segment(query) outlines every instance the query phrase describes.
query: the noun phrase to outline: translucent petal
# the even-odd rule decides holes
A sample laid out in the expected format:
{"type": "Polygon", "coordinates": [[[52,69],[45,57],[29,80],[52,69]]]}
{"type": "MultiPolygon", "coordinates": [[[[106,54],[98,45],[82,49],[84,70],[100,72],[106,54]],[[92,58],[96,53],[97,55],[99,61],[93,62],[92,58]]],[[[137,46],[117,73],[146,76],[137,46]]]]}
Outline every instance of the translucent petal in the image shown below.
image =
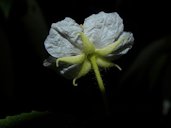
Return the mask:
{"type": "Polygon", "coordinates": [[[119,57],[127,53],[132,47],[134,40],[133,34],[129,32],[123,32],[117,41],[114,42],[114,43],[107,46],[101,49],[96,49],[96,54],[97,54],[104,57],[109,60],[111,61],[114,60],[118,59],[119,57]]]}
{"type": "Polygon", "coordinates": [[[81,67],[81,64],[75,64],[73,65],[72,65],[65,67],[63,65],[63,69],[62,67],[59,67],[59,71],[61,75],[68,79],[73,79],[77,76],[80,71],[81,67]]]}
{"type": "Polygon", "coordinates": [[[57,59],[51,56],[48,57],[48,58],[43,61],[43,66],[48,67],[53,66],[51,65],[55,65],[56,60],[57,59]]]}
{"type": "Polygon", "coordinates": [[[130,32],[123,32],[120,36],[118,40],[120,40],[120,42],[115,49],[115,52],[114,50],[113,54],[118,55],[123,55],[127,53],[132,47],[134,40],[133,34],[130,32]]]}
{"type": "Polygon", "coordinates": [[[85,35],[93,42],[96,48],[102,48],[110,44],[115,41],[122,32],[124,28],[122,19],[120,17],[116,12],[112,13],[109,13],[101,12],[97,14],[94,14],[85,19],[83,26],[85,35]]]}

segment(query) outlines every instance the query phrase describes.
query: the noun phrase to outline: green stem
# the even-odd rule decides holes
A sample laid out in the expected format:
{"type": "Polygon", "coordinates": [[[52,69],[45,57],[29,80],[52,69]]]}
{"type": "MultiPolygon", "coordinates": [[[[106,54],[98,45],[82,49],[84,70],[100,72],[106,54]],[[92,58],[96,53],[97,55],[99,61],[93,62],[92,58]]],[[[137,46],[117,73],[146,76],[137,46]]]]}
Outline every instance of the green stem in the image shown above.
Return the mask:
{"type": "Polygon", "coordinates": [[[98,84],[100,90],[102,94],[103,101],[105,106],[107,116],[108,114],[109,116],[109,109],[107,100],[106,93],[102,78],[97,64],[96,62],[96,58],[94,55],[90,57],[90,61],[92,65],[92,67],[94,71],[98,84]]]}

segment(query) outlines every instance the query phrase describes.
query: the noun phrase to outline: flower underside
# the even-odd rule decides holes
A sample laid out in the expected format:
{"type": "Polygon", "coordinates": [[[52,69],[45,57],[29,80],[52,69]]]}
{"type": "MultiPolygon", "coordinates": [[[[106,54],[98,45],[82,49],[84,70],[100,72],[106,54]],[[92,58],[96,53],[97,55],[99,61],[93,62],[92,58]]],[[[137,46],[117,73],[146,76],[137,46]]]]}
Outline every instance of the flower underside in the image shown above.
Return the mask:
{"type": "Polygon", "coordinates": [[[56,23],[53,23],[44,44],[46,49],[53,59],[48,59],[44,61],[44,66],[51,66],[56,60],[56,66],[59,67],[60,74],[68,78],[73,78],[73,85],[76,86],[76,80],[85,75],[91,70],[93,70],[100,90],[101,92],[105,107],[107,115],[109,112],[107,100],[105,92],[105,88],[103,82],[99,69],[99,67],[106,68],[115,67],[121,70],[119,66],[113,63],[112,61],[127,53],[132,47],[134,40],[133,33],[124,31],[124,27],[122,19],[117,12],[110,13],[106,13],[102,11],[97,14],[93,14],[85,19],[83,25],[79,25],[71,18],[67,17],[63,20],[56,23]]]}
{"type": "Polygon", "coordinates": [[[112,63],[108,58],[107,60],[106,56],[112,53],[116,50],[117,47],[120,43],[122,39],[119,39],[113,43],[111,43],[105,47],[104,47],[100,49],[96,49],[94,45],[83,32],[80,32],[79,34],[81,38],[83,46],[83,48],[81,54],[74,56],[68,56],[59,58],[56,60],[56,64],[57,68],[59,66],[59,62],[62,62],[70,64],[80,64],[81,66],[80,70],[77,75],[73,80],[73,85],[77,87],[76,80],[79,78],[85,75],[92,69],[94,69],[95,70],[93,65],[96,65],[103,68],[116,67],[120,70],[122,69],[118,66],[119,65],[112,63]]]}

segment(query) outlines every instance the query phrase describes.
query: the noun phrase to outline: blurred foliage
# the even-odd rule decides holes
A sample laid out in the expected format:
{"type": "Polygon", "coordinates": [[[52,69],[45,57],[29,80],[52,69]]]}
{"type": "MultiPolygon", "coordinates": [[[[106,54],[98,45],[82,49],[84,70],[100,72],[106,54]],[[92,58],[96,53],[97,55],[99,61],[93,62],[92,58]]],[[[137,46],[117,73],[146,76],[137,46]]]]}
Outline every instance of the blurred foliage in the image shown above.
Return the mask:
{"type": "Polygon", "coordinates": [[[5,17],[8,18],[12,4],[12,0],[0,0],[0,9],[2,10],[5,17]]]}
{"type": "MultiPolygon", "coordinates": [[[[15,0],[0,0],[0,12],[2,12],[0,16],[0,44],[1,42],[0,51],[0,73],[1,77],[0,86],[0,98],[1,102],[0,111],[0,117],[4,117],[8,111],[15,110],[17,102],[16,98],[16,87],[22,83],[21,78],[16,76],[19,71],[20,77],[23,73],[19,70],[22,66],[20,65],[25,61],[22,58],[24,54],[27,59],[32,56],[32,52],[34,52],[34,56],[43,62],[43,56],[45,55],[44,50],[44,44],[43,46],[44,39],[47,34],[47,27],[43,16],[41,10],[39,6],[35,0],[25,0],[21,1],[15,0]],[[6,110],[8,105],[11,106],[11,103],[13,107],[8,107],[11,109],[6,110]],[[29,53],[25,53],[30,46],[29,53]],[[31,54],[28,57],[27,54],[31,54]]],[[[35,111],[28,113],[24,113],[20,115],[12,116],[7,116],[6,119],[0,119],[0,128],[12,127],[13,126],[29,120],[43,116],[47,112],[36,112],[35,111]]],[[[31,64],[27,63],[29,64],[25,64],[26,67],[31,64]]],[[[23,72],[27,72],[27,69],[22,71],[23,72]]],[[[17,112],[14,113],[17,114],[17,112]]]]}
{"type": "Polygon", "coordinates": [[[17,126],[21,128],[21,126],[19,125],[27,123],[25,124],[27,124],[32,121],[38,118],[46,116],[50,113],[46,112],[43,112],[33,111],[29,113],[23,113],[19,115],[12,116],[8,116],[4,119],[0,119],[0,128],[10,128],[17,127],[17,126]]]}
{"type": "MultiPolygon", "coordinates": [[[[171,35],[169,35],[162,38],[151,43],[144,48],[137,56],[135,60],[128,69],[120,81],[120,85],[122,89],[123,86],[128,89],[128,90],[127,91],[132,93],[140,98],[141,97],[145,98],[148,102],[154,102],[151,100],[156,100],[157,103],[158,101],[160,105],[166,100],[167,100],[171,103],[171,52],[171,35]],[[129,89],[126,87],[128,82],[129,84],[129,89]],[[154,97],[151,99],[146,99],[146,98],[154,97]],[[136,91],[136,92],[133,91],[137,90],[136,91]]],[[[162,109],[166,108],[165,106],[161,106],[163,107],[162,109]]],[[[166,107],[168,108],[167,109],[171,110],[171,108],[166,107]]],[[[141,100],[142,98],[138,100],[142,101],[141,100]]]]}
{"type": "MultiPolygon", "coordinates": [[[[14,90],[14,83],[16,86],[17,82],[15,76],[18,71],[17,76],[20,71],[19,68],[21,68],[21,63],[23,63],[27,60],[26,59],[21,57],[25,55],[26,58],[31,58],[33,55],[38,58],[37,60],[42,62],[45,55],[44,45],[43,43],[46,36],[48,32],[46,23],[39,6],[35,0],[25,0],[21,1],[15,0],[14,1],[10,0],[1,0],[0,3],[0,7],[5,17],[1,16],[0,25],[0,44],[1,42],[0,53],[1,60],[0,67],[0,71],[2,78],[0,87],[3,95],[5,94],[7,97],[14,98],[13,95],[14,97],[12,90],[14,90]]],[[[29,63],[24,63],[26,67],[30,64],[29,63]]],[[[25,71],[27,71],[26,68],[25,71]]]]}

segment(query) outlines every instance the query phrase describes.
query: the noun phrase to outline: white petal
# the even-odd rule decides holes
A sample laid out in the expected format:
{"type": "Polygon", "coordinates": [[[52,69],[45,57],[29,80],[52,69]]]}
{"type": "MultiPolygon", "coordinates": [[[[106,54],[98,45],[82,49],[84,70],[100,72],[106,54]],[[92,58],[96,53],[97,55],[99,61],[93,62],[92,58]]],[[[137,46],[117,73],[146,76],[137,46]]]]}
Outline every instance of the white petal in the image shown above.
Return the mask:
{"type": "Polygon", "coordinates": [[[69,41],[60,35],[57,31],[52,28],[51,28],[50,32],[47,38],[46,39],[44,45],[45,43],[45,47],[49,54],[54,57],[58,58],[62,57],[67,56],[77,55],[80,54],[81,51],[70,43],[69,41]]]}
{"type": "Polygon", "coordinates": [[[119,54],[123,54],[122,55],[127,53],[130,48],[131,50],[134,40],[133,34],[130,32],[123,32],[119,38],[118,40],[121,40],[121,42],[117,47],[115,51],[115,53],[119,54]]]}
{"type": "Polygon", "coordinates": [[[122,19],[120,17],[116,12],[112,13],[109,13],[101,12],[97,14],[94,14],[85,19],[83,26],[84,28],[84,32],[88,37],[94,44],[96,48],[101,48],[106,46],[114,42],[122,32],[124,28],[122,19]]]}
{"type": "Polygon", "coordinates": [[[78,24],[76,24],[73,20],[69,18],[65,18],[65,20],[58,22],[54,24],[52,24],[52,26],[50,30],[49,34],[45,41],[45,47],[49,54],[54,57],[58,58],[66,56],[78,55],[81,52],[78,46],[81,44],[79,41],[80,40],[78,34],[81,30],[81,29],[78,24]]]}
{"type": "Polygon", "coordinates": [[[82,26],[81,28],[79,24],[78,24],[72,19],[68,17],[65,18],[65,19],[56,23],[54,23],[52,24],[52,28],[53,28],[57,31],[58,31],[59,34],[61,34],[61,36],[65,37],[68,41],[72,43],[72,45],[73,45],[79,48],[82,48],[82,43],[81,39],[79,35],[79,33],[83,31],[82,26]]]}
{"type": "Polygon", "coordinates": [[[117,58],[121,56],[122,55],[126,54],[132,47],[134,40],[133,34],[130,32],[123,32],[118,39],[118,40],[122,40],[121,41],[118,45],[113,53],[109,55],[111,59],[111,57],[117,58]]]}
{"type": "Polygon", "coordinates": [[[48,58],[43,61],[43,66],[48,67],[53,66],[51,65],[55,65],[56,59],[55,57],[49,56],[48,58]]]}

